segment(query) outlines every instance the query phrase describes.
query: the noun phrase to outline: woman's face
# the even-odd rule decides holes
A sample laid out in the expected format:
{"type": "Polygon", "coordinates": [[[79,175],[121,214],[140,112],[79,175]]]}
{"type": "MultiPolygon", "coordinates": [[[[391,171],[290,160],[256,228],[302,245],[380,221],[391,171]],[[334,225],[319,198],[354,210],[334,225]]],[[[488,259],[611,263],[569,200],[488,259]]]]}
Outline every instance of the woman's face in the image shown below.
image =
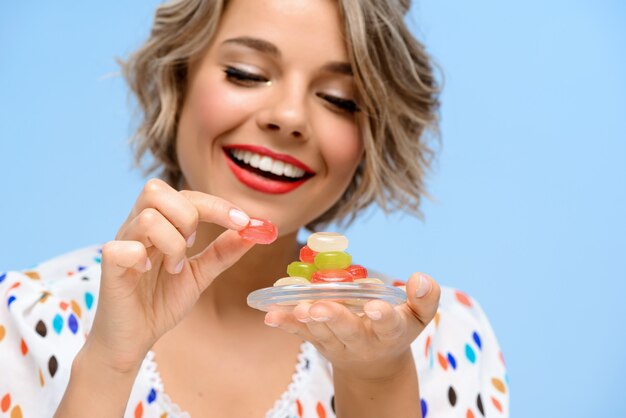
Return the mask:
{"type": "Polygon", "coordinates": [[[363,155],[363,147],[357,122],[356,91],[344,42],[338,7],[335,0],[232,0],[228,5],[213,40],[201,58],[190,67],[188,90],[181,113],[177,135],[177,155],[184,178],[183,187],[219,196],[239,206],[252,216],[269,219],[276,223],[282,235],[292,232],[321,215],[337,201],[348,186],[363,155]]]}

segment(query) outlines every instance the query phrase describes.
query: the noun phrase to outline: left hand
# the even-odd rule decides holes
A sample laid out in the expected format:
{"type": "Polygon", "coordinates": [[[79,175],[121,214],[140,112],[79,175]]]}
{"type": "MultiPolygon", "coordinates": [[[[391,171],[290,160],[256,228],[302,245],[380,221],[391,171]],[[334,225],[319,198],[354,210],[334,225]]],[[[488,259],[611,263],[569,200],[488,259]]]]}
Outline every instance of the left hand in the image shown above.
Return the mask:
{"type": "Polygon", "coordinates": [[[360,379],[382,379],[392,376],[404,367],[403,361],[410,352],[410,345],[433,318],[437,310],[440,296],[440,287],[431,277],[421,273],[414,273],[406,283],[407,303],[394,307],[380,299],[367,302],[364,306],[365,315],[359,317],[341,304],[330,301],[319,301],[312,303],[299,303],[292,312],[273,311],[266,314],[265,323],[296,335],[312,343],[325,358],[331,362],[335,371],[340,371],[360,379]]]}

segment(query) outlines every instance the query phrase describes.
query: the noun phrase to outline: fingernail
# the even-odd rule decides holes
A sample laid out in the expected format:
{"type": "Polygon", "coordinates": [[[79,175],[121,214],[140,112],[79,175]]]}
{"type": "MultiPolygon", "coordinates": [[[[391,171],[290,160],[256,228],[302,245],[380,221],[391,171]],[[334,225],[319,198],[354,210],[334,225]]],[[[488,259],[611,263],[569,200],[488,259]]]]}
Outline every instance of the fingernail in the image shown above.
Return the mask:
{"type": "Polygon", "coordinates": [[[419,282],[418,287],[415,294],[416,297],[419,298],[423,297],[430,292],[432,286],[430,281],[425,275],[421,274],[419,274],[418,279],[419,277],[419,282]]]}
{"type": "Polygon", "coordinates": [[[313,316],[311,317],[314,321],[319,322],[327,322],[330,318],[326,316],[313,317],[313,316]]]}
{"type": "Polygon", "coordinates": [[[372,320],[378,320],[382,317],[382,313],[380,311],[376,310],[368,311],[366,309],[365,314],[372,320]]]}
{"type": "Polygon", "coordinates": [[[229,216],[231,220],[231,221],[240,226],[247,226],[250,220],[249,216],[247,215],[243,212],[237,209],[231,209],[229,212],[229,216]]]}
{"type": "Polygon", "coordinates": [[[272,327],[276,327],[279,325],[275,323],[270,320],[266,317],[264,321],[264,323],[268,326],[272,327]]]}
{"type": "Polygon", "coordinates": [[[194,231],[189,237],[186,242],[186,244],[188,248],[192,247],[195,241],[196,237],[196,232],[194,231]]]}
{"type": "Polygon", "coordinates": [[[305,317],[307,318],[297,318],[298,321],[304,323],[306,323],[311,322],[311,318],[309,317],[305,317]]]}
{"type": "Polygon", "coordinates": [[[175,273],[178,274],[182,271],[184,264],[184,259],[183,259],[176,265],[175,269],[175,273]]]}
{"type": "Polygon", "coordinates": [[[146,261],[145,266],[145,270],[147,271],[151,270],[152,266],[150,258],[147,258],[146,261]]]}

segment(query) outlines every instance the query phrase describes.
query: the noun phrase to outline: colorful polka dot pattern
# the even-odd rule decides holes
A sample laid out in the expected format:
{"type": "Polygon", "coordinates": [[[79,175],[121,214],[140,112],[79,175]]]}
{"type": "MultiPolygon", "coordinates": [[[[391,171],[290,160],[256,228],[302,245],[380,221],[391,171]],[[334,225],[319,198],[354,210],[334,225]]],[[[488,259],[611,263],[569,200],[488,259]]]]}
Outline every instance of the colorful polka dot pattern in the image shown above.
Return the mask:
{"type": "MultiPolygon", "coordinates": [[[[425,338],[424,351],[420,350],[426,362],[427,368],[437,372],[450,374],[450,380],[456,382],[447,388],[440,388],[440,397],[433,396],[430,403],[428,395],[421,398],[422,416],[427,417],[434,402],[438,405],[437,411],[443,416],[452,415],[454,410],[462,409],[466,418],[482,417],[487,416],[482,394],[486,394],[491,403],[486,406],[491,409],[488,416],[508,417],[508,400],[507,379],[502,354],[499,350],[495,336],[491,335],[487,339],[480,329],[469,329],[465,331],[464,340],[458,341],[453,344],[441,344],[452,349],[448,351],[443,349],[437,350],[433,348],[437,345],[436,338],[441,322],[445,323],[449,318],[454,316],[450,313],[442,313],[441,307],[430,327],[430,332],[425,338]],[[459,397],[460,386],[464,387],[462,393],[476,391],[474,401],[466,396],[459,397]],[[489,343],[489,357],[480,358],[484,350],[484,342],[485,338],[489,343]],[[488,383],[484,381],[484,373],[487,366],[492,374],[488,379],[488,383]],[[459,379],[454,378],[455,372],[460,372],[459,379]],[[476,376],[476,379],[467,379],[467,375],[476,376]],[[473,386],[467,390],[465,386],[473,386]],[[436,362],[432,362],[435,355],[436,362]],[[461,406],[461,399],[465,400],[461,406]]],[[[473,300],[465,293],[455,290],[452,297],[457,304],[472,313],[480,316],[484,315],[473,300]]],[[[430,388],[426,388],[421,384],[424,392],[431,392],[430,388]]],[[[490,333],[491,329],[487,327],[485,332],[490,333]]],[[[457,309],[454,314],[459,314],[457,309]]]]}
{"type": "MultiPolygon", "coordinates": [[[[14,387],[8,379],[0,379],[0,417],[29,417],[49,415],[50,411],[37,410],[37,391],[51,391],[62,397],[64,389],[58,375],[68,376],[73,358],[88,334],[97,301],[101,255],[99,248],[93,247],[46,262],[22,272],[0,272],[0,370],[6,370],[22,383],[14,387]],[[31,392],[26,391],[24,382],[31,382],[31,392]],[[21,320],[19,327],[14,324],[21,320]]],[[[444,287],[438,313],[412,346],[420,380],[420,405],[423,417],[462,416],[467,418],[494,417],[509,417],[509,385],[503,356],[488,321],[477,302],[464,292],[444,287]]],[[[309,345],[311,351],[301,355],[301,366],[293,377],[293,381],[302,383],[284,393],[285,406],[271,411],[270,418],[336,418],[333,384],[328,362],[309,345]]],[[[124,418],[165,417],[187,417],[163,391],[155,364],[144,361],[130,396],[124,418]]],[[[404,282],[394,282],[398,286],[403,286],[404,282]]]]}
{"type": "MultiPolygon", "coordinates": [[[[62,393],[63,389],[57,383],[59,372],[68,375],[73,360],[72,356],[84,343],[85,336],[81,333],[84,316],[88,315],[91,321],[95,299],[93,286],[87,291],[82,291],[77,278],[68,280],[91,267],[100,268],[94,261],[90,263],[81,262],[74,264],[71,255],[67,261],[61,257],[21,272],[0,272],[0,295],[4,300],[0,309],[0,369],[3,376],[11,376],[11,380],[0,378],[0,417],[21,417],[50,416],[52,411],[39,410],[37,399],[47,392],[62,393]],[[73,299],[77,292],[85,293],[83,300],[73,299]],[[30,381],[32,392],[24,391],[30,381]],[[14,381],[20,381],[20,386],[13,386],[14,381]],[[58,270],[61,265],[69,265],[62,268],[63,274],[58,270]]],[[[78,251],[81,259],[92,259],[102,254],[98,247],[78,251]]]]}

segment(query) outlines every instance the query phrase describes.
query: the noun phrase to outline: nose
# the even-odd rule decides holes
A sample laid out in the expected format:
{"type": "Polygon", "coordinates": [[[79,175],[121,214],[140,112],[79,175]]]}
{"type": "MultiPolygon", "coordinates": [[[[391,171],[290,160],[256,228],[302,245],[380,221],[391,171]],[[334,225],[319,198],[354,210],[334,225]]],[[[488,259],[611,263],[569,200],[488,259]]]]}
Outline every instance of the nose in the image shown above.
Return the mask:
{"type": "Polygon", "coordinates": [[[268,87],[272,90],[268,93],[268,100],[266,105],[258,112],[257,123],[262,130],[273,132],[274,134],[287,139],[304,139],[308,138],[308,124],[306,106],[306,89],[298,86],[294,82],[290,85],[284,84],[281,86],[277,85],[268,87]]]}

